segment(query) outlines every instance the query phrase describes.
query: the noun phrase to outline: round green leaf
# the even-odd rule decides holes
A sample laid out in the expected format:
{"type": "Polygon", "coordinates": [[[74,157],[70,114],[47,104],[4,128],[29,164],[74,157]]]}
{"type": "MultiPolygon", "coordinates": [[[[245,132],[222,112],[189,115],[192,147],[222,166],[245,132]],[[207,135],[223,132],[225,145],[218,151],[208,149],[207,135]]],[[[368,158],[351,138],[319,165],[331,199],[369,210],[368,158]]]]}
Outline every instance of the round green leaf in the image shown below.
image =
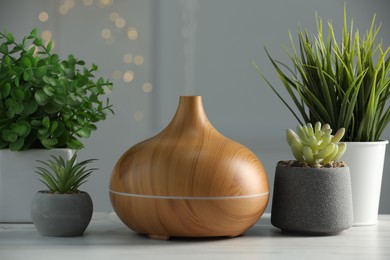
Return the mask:
{"type": "Polygon", "coordinates": [[[89,128],[92,130],[97,130],[97,129],[96,125],[92,124],[89,124],[89,128]]]}
{"type": "Polygon", "coordinates": [[[29,115],[34,113],[37,109],[38,108],[38,104],[33,100],[31,100],[26,103],[25,103],[24,107],[24,111],[22,112],[26,115],[29,115]]]}
{"type": "Polygon", "coordinates": [[[42,125],[41,122],[42,121],[36,120],[35,119],[31,121],[31,125],[35,127],[41,126],[42,125]]]}
{"type": "Polygon", "coordinates": [[[76,64],[76,60],[74,56],[71,54],[69,55],[68,56],[68,61],[71,66],[74,66],[72,65],[76,64]]]}
{"type": "Polygon", "coordinates": [[[49,137],[50,135],[49,131],[47,130],[49,129],[44,128],[43,129],[39,129],[38,132],[38,137],[43,138],[44,138],[44,139],[49,137]]]}
{"type": "Polygon", "coordinates": [[[67,101],[67,98],[64,96],[57,95],[53,97],[55,98],[54,99],[55,103],[56,103],[61,106],[62,106],[66,105],[67,101]]]}
{"type": "Polygon", "coordinates": [[[11,127],[12,131],[18,135],[19,136],[24,136],[27,132],[28,130],[26,126],[22,124],[15,124],[11,125],[11,127]]]}
{"type": "Polygon", "coordinates": [[[57,128],[59,124],[58,125],[58,120],[57,122],[56,120],[52,122],[51,125],[51,130],[50,130],[53,134],[57,128]]]}
{"type": "Polygon", "coordinates": [[[24,107],[23,103],[19,102],[15,104],[13,108],[14,109],[14,113],[18,115],[22,114],[22,113],[24,109],[24,107]]]}
{"type": "Polygon", "coordinates": [[[10,59],[9,55],[5,55],[3,58],[3,59],[9,68],[10,66],[11,68],[11,57],[10,59]]]}
{"type": "Polygon", "coordinates": [[[51,41],[49,41],[46,47],[48,52],[50,52],[51,51],[53,42],[51,41]]]}
{"type": "Polygon", "coordinates": [[[4,54],[8,54],[8,48],[6,44],[4,43],[0,45],[0,52],[4,54]]]}
{"type": "Polygon", "coordinates": [[[58,126],[56,128],[53,132],[54,135],[58,137],[59,136],[60,136],[64,133],[65,127],[65,125],[61,122],[56,121],[58,122],[58,126]]]}
{"type": "Polygon", "coordinates": [[[69,148],[68,143],[67,145],[69,138],[69,136],[65,133],[62,134],[58,136],[56,136],[58,141],[57,145],[55,146],[60,147],[65,147],[69,148]]]}
{"type": "Polygon", "coordinates": [[[44,110],[46,113],[51,114],[57,113],[61,110],[63,106],[58,104],[53,101],[50,101],[49,103],[45,105],[44,110]]]}
{"type": "Polygon", "coordinates": [[[24,91],[20,88],[13,88],[12,93],[11,95],[13,95],[11,96],[18,100],[23,100],[25,96],[25,95],[24,91]]]}
{"type": "Polygon", "coordinates": [[[44,92],[43,90],[39,90],[35,93],[34,97],[36,101],[40,106],[44,106],[45,105],[49,102],[49,98],[48,97],[44,92]]]}
{"type": "Polygon", "coordinates": [[[9,43],[10,45],[13,41],[14,43],[14,38],[12,34],[13,33],[8,32],[6,35],[8,45],[9,43]]]}
{"type": "Polygon", "coordinates": [[[78,140],[76,138],[72,137],[73,138],[70,138],[67,144],[69,148],[78,150],[79,149],[83,148],[84,147],[82,143],[78,140]]]}
{"type": "Polygon", "coordinates": [[[42,46],[43,41],[41,40],[43,39],[37,38],[32,42],[37,46],[42,46]]]}
{"type": "Polygon", "coordinates": [[[24,145],[24,139],[22,138],[17,139],[14,143],[13,141],[9,146],[9,149],[12,151],[18,151],[22,149],[24,145]]]}
{"type": "Polygon", "coordinates": [[[21,58],[21,64],[28,68],[31,68],[32,64],[28,56],[25,56],[21,58]]]}
{"type": "Polygon", "coordinates": [[[42,77],[44,77],[47,71],[47,70],[46,66],[41,66],[34,70],[34,74],[36,79],[42,79],[42,77]]]}
{"type": "Polygon", "coordinates": [[[18,135],[15,133],[9,130],[3,130],[2,136],[5,141],[10,142],[14,142],[18,139],[18,135]]]}
{"type": "Polygon", "coordinates": [[[59,56],[57,54],[53,54],[53,56],[52,54],[50,58],[51,58],[50,62],[51,60],[51,64],[54,64],[52,65],[57,64],[58,64],[59,60],[59,56]]]}
{"type": "Polygon", "coordinates": [[[81,137],[89,138],[87,137],[89,137],[91,133],[91,129],[88,127],[86,126],[82,128],[77,131],[77,134],[81,137]]]}
{"type": "Polygon", "coordinates": [[[42,78],[44,82],[53,86],[56,86],[57,85],[57,81],[53,78],[49,77],[45,75],[46,76],[42,76],[44,77],[42,78]]]}
{"type": "Polygon", "coordinates": [[[14,107],[10,107],[7,112],[7,117],[11,119],[12,118],[14,118],[15,114],[15,112],[14,107]]]}
{"type": "Polygon", "coordinates": [[[8,82],[6,83],[2,86],[0,86],[1,90],[1,94],[3,98],[9,97],[7,96],[10,94],[11,88],[10,82],[9,84],[8,82]]]}
{"type": "Polygon", "coordinates": [[[56,86],[57,85],[57,81],[53,78],[49,78],[49,82],[52,86],[56,86]]]}
{"type": "Polygon", "coordinates": [[[14,106],[16,102],[14,99],[10,98],[8,98],[5,102],[5,106],[9,108],[14,106]]]}
{"type": "Polygon", "coordinates": [[[50,97],[54,95],[54,91],[53,87],[52,87],[49,85],[45,85],[43,88],[44,93],[48,96],[50,97]]]}
{"type": "Polygon", "coordinates": [[[46,75],[45,74],[42,78],[43,81],[48,84],[50,83],[50,77],[49,77],[46,75]]]}
{"type": "MultiPolygon", "coordinates": [[[[35,36],[35,38],[38,34],[38,30],[39,29],[36,28],[32,29],[32,31],[30,33],[31,36],[35,36]]],[[[28,39],[31,39],[29,36],[28,39]]]]}
{"type": "Polygon", "coordinates": [[[49,129],[50,127],[50,120],[48,116],[47,116],[45,117],[44,117],[42,121],[42,125],[45,129],[49,129]]]}
{"type": "Polygon", "coordinates": [[[19,124],[23,124],[27,129],[26,133],[21,137],[26,137],[30,134],[31,130],[31,126],[30,123],[29,123],[26,121],[23,121],[19,122],[19,124]]]}
{"type": "Polygon", "coordinates": [[[44,147],[49,149],[54,147],[58,142],[59,141],[55,138],[49,138],[47,139],[43,139],[41,142],[44,147]]]}
{"type": "Polygon", "coordinates": [[[15,77],[14,82],[15,86],[19,86],[20,84],[19,85],[20,81],[19,83],[19,77],[15,77]]]}
{"type": "Polygon", "coordinates": [[[73,109],[78,109],[81,105],[82,104],[79,100],[70,98],[69,100],[68,98],[68,105],[73,109]]]}
{"type": "Polygon", "coordinates": [[[23,80],[25,81],[29,81],[30,79],[30,73],[29,75],[28,71],[24,71],[23,76],[23,80]]]}

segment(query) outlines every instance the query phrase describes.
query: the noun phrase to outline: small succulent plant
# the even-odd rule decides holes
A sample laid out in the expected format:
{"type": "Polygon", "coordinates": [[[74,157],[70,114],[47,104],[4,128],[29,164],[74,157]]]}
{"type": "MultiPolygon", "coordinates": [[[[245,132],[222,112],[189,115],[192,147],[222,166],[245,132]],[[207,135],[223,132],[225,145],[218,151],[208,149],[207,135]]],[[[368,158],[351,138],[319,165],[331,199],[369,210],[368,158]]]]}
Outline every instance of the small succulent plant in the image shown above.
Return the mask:
{"type": "Polygon", "coordinates": [[[287,141],[291,148],[293,154],[297,161],[301,162],[305,162],[311,165],[318,164],[324,165],[337,160],[343,155],[346,149],[346,143],[339,143],[345,132],[345,128],[340,128],[333,136],[329,124],[324,124],[321,128],[321,123],[317,122],[314,127],[309,123],[305,125],[297,127],[297,133],[290,129],[286,129],[286,135],[287,141]]]}
{"type": "Polygon", "coordinates": [[[87,169],[86,165],[98,159],[91,159],[76,163],[77,153],[75,153],[70,160],[66,161],[63,157],[59,156],[57,157],[52,155],[53,160],[49,159],[48,162],[41,161],[37,161],[47,167],[36,167],[37,170],[36,173],[41,176],[40,181],[49,189],[51,193],[57,193],[61,194],[70,193],[79,193],[78,187],[87,181],[85,180],[90,176],[93,171],[97,170],[97,168],[93,168],[87,169]]]}

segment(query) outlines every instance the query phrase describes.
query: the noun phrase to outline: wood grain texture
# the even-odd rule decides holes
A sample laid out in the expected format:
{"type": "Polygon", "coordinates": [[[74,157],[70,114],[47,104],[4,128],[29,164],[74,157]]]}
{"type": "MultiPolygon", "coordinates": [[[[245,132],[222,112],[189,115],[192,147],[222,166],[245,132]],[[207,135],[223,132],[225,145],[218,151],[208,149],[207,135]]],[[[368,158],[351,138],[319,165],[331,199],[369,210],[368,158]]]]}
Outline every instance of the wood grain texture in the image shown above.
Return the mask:
{"type": "Polygon", "coordinates": [[[198,200],[164,199],[138,198],[130,198],[114,194],[111,194],[111,199],[118,215],[123,222],[131,229],[139,233],[155,236],[192,237],[223,236],[237,236],[243,233],[254,224],[260,217],[265,209],[268,199],[268,195],[252,198],[234,199],[198,200]]]}
{"type": "Polygon", "coordinates": [[[269,193],[268,180],[263,166],[260,161],[252,152],[242,145],[223,136],[211,125],[203,109],[201,96],[181,96],[176,114],[168,126],[160,133],[153,137],[134,146],[124,153],[114,167],[110,183],[110,190],[121,193],[154,196],[185,197],[200,197],[199,200],[130,197],[110,192],[110,196],[113,207],[123,222],[132,229],[138,232],[156,236],[235,236],[243,233],[258,220],[264,211],[268,201],[269,193]],[[209,200],[214,197],[258,195],[266,193],[260,197],[209,200]],[[202,197],[209,198],[203,201],[202,197]]]}

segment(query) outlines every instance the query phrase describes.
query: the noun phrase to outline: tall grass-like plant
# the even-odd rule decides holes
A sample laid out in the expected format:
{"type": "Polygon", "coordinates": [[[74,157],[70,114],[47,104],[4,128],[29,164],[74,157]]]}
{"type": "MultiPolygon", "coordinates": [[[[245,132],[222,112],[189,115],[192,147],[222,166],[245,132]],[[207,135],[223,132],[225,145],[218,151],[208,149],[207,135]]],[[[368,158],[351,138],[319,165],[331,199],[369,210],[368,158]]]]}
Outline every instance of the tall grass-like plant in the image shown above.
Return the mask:
{"type": "Polygon", "coordinates": [[[335,129],[346,128],[344,141],[377,141],[388,124],[390,119],[390,108],[387,102],[390,95],[390,79],[389,74],[390,68],[389,47],[384,50],[380,41],[377,45],[376,40],[380,27],[375,25],[375,14],[369,29],[362,38],[357,30],[353,31],[353,19],[348,26],[347,21],[346,9],[344,7],[344,24],[342,38],[340,44],[336,39],[332,23],[328,21],[328,32],[326,37],[323,33],[323,22],[316,14],[317,35],[311,37],[306,30],[298,29],[299,50],[294,45],[293,38],[290,32],[290,39],[293,51],[286,51],[292,63],[292,68],[281,62],[272,58],[269,52],[265,49],[266,53],[284,86],[299,112],[297,114],[255,64],[258,72],[276,94],[294,115],[300,124],[317,122],[328,123],[335,129]],[[297,115],[301,113],[302,119],[297,115]]]}

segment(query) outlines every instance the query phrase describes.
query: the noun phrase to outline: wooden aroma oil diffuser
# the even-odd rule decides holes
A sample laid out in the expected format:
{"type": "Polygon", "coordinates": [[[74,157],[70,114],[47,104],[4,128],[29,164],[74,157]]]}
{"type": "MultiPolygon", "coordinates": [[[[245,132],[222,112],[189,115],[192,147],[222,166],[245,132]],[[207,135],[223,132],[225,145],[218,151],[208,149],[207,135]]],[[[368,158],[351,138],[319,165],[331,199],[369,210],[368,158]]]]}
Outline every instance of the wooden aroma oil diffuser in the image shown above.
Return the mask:
{"type": "Polygon", "coordinates": [[[201,96],[181,96],[176,114],[168,126],[156,136],[137,144],[124,153],[115,165],[110,182],[110,197],[112,205],[120,219],[131,229],[139,233],[146,234],[153,238],[167,239],[171,236],[186,237],[239,236],[250,228],[262,215],[268,202],[269,194],[269,188],[266,173],[261,162],[252,152],[242,145],[223,136],[209,122],[203,108],[201,96]]]}

